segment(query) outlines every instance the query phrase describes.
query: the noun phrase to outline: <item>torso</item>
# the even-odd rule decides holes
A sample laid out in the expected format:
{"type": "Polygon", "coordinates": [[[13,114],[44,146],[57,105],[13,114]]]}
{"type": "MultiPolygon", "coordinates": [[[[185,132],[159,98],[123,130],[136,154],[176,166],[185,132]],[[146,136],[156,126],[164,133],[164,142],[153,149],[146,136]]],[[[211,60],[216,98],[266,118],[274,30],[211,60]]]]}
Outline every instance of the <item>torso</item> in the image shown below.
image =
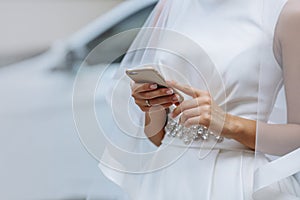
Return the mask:
{"type": "MultiPolygon", "coordinates": [[[[184,15],[185,17],[169,19],[170,28],[188,37],[200,46],[206,53],[214,65],[217,71],[220,75],[225,88],[222,92],[216,90],[214,98],[217,103],[232,114],[251,119],[258,119],[266,122],[272,110],[275,98],[282,85],[282,71],[273,54],[273,47],[274,29],[282,8],[287,0],[279,0],[275,1],[267,0],[228,0],[224,1],[204,0],[189,0],[181,2],[182,10],[189,10],[185,13],[178,13],[178,15],[184,15]],[[259,100],[263,105],[259,113],[257,111],[259,100]],[[264,93],[260,88],[268,88],[268,92],[264,93]],[[263,83],[259,80],[263,78],[263,83]],[[261,86],[262,83],[266,85],[261,86]]],[[[161,62],[165,65],[174,67],[177,70],[182,72],[191,85],[203,89],[210,90],[204,82],[192,78],[195,74],[182,64],[182,61],[162,57],[161,62]]],[[[187,52],[183,53],[187,58],[192,54],[197,54],[197,52],[191,52],[189,47],[182,47],[187,52]]],[[[172,79],[176,78],[165,72],[167,78],[172,79]]],[[[206,71],[205,66],[201,66],[200,71],[206,71]]],[[[216,87],[214,88],[219,89],[223,86],[216,87]]]]}

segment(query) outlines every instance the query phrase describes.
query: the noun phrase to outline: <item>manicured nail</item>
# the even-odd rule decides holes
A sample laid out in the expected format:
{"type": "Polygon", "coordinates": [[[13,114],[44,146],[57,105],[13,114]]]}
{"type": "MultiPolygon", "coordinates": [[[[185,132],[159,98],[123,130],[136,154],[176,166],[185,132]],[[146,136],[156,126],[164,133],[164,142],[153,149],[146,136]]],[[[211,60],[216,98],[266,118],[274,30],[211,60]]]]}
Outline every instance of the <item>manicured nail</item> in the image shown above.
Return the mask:
{"type": "Polygon", "coordinates": [[[168,89],[166,93],[169,94],[173,94],[173,91],[174,90],[170,89],[169,90],[168,89]]]}
{"type": "Polygon", "coordinates": [[[152,84],[151,86],[150,84],[150,89],[156,89],[157,88],[157,84],[152,84]]]}
{"type": "Polygon", "coordinates": [[[174,101],[178,101],[179,99],[178,100],[178,95],[177,94],[171,99],[174,101]]]}

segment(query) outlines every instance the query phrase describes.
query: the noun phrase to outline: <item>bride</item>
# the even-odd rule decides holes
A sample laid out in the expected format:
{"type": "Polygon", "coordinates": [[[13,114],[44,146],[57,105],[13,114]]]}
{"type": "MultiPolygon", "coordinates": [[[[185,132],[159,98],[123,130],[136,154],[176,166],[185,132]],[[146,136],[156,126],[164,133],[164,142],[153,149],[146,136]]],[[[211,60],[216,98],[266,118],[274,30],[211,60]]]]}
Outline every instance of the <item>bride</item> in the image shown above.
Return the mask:
{"type": "MultiPolygon", "coordinates": [[[[295,0],[160,0],[143,28],[139,33],[124,59],[120,71],[116,74],[115,79],[126,79],[132,98],[128,105],[130,116],[137,129],[126,128],[132,138],[121,141],[138,154],[130,157],[108,150],[99,166],[105,174],[124,189],[132,199],[153,200],[168,199],[215,200],[228,199],[232,200],[251,199],[300,199],[300,187],[294,175],[300,170],[300,94],[298,90],[300,83],[300,1],[295,0]],[[145,67],[150,65],[161,73],[167,81],[168,87],[162,87],[155,83],[130,83],[124,76],[125,68],[145,67]],[[285,89],[287,122],[284,122],[283,113],[275,113],[275,122],[271,123],[270,118],[278,93],[283,85],[285,89]],[[183,94],[184,100],[180,102],[177,92],[183,94]],[[147,136],[147,141],[143,140],[143,136],[147,136]],[[153,149],[150,153],[144,149],[153,149]]],[[[124,113],[124,107],[116,106],[124,113]]],[[[111,95],[112,101],[117,96],[111,95]]]]}

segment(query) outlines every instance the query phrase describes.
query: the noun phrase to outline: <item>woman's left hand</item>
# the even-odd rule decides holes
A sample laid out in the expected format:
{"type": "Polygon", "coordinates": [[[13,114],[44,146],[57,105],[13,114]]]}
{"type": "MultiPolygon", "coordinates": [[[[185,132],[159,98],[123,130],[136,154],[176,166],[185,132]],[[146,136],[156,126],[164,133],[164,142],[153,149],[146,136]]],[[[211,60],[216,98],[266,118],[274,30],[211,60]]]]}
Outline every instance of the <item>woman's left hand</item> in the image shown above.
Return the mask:
{"type": "Polygon", "coordinates": [[[203,125],[209,128],[210,131],[214,132],[214,134],[220,135],[224,137],[233,139],[239,142],[252,149],[256,148],[255,147],[256,127],[256,121],[239,117],[237,116],[231,115],[222,110],[214,101],[209,92],[200,90],[186,85],[182,85],[173,81],[168,83],[169,86],[182,92],[194,98],[190,100],[185,100],[176,107],[171,114],[171,117],[176,117],[181,114],[180,123],[187,127],[194,125],[203,125]]]}
{"type": "Polygon", "coordinates": [[[213,99],[210,95],[208,91],[200,90],[187,85],[181,85],[176,82],[172,81],[171,82],[167,81],[169,86],[178,90],[194,98],[192,99],[186,100],[181,103],[175,108],[170,116],[174,118],[181,114],[180,123],[187,127],[194,125],[202,125],[208,127],[211,131],[221,133],[223,129],[225,122],[226,115],[224,111],[215,103],[213,99]]]}

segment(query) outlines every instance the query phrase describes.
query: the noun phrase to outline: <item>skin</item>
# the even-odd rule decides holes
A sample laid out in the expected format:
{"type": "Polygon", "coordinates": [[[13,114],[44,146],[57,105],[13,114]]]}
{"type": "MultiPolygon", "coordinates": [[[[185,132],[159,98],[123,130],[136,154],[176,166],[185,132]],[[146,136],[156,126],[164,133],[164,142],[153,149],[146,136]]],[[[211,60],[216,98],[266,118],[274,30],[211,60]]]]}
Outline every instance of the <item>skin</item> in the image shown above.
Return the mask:
{"type": "Polygon", "coordinates": [[[166,110],[173,104],[178,104],[178,98],[171,88],[158,88],[157,84],[142,84],[132,83],[132,96],[135,100],[135,102],[145,114],[145,133],[152,143],[159,147],[164,136],[164,127],[167,115],[166,110]],[[145,101],[148,100],[152,106],[148,107],[145,101]]]}

